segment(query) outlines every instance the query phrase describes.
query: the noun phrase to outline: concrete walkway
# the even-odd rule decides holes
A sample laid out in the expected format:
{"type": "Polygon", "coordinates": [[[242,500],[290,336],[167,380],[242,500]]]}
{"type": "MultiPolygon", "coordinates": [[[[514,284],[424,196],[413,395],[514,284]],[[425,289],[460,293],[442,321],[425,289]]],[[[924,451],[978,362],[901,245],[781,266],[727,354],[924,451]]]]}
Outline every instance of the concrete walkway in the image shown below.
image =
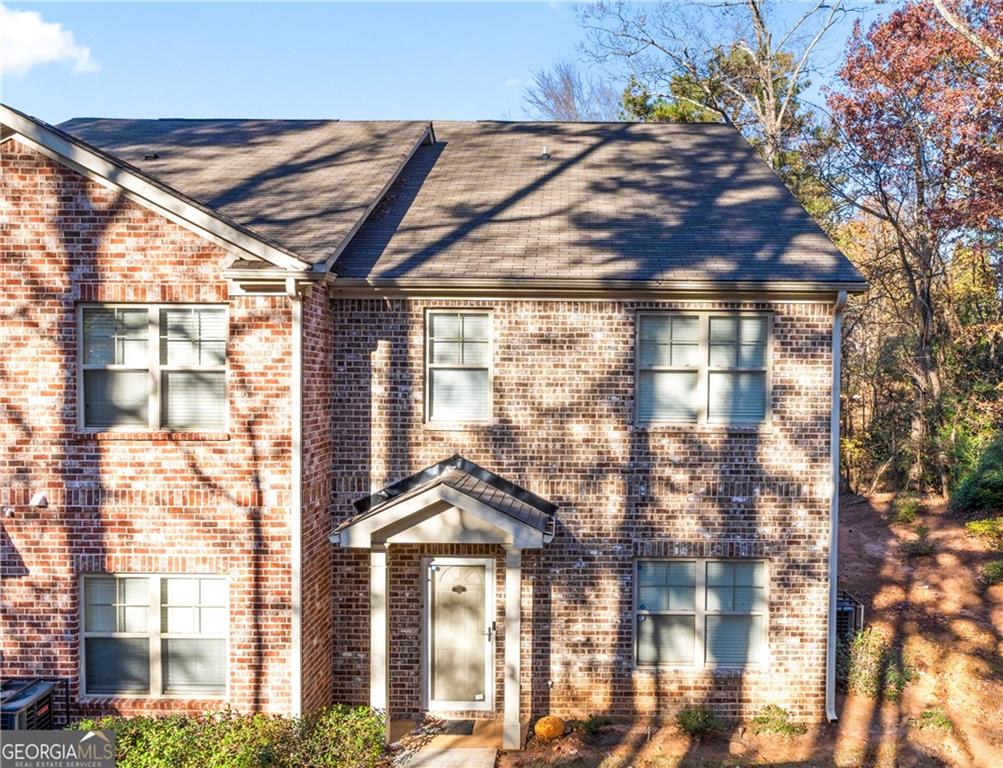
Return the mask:
{"type": "Polygon", "coordinates": [[[423,727],[416,728],[412,721],[395,721],[391,723],[391,735],[401,748],[394,762],[395,768],[494,768],[498,748],[501,744],[502,732],[502,720],[476,720],[471,735],[462,735],[435,733],[435,727],[425,732],[423,727]]]}
{"type": "Polygon", "coordinates": [[[497,750],[491,747],[468,748],[464,747],[455,747],[451,748],[425,748],[412,754],[403,764],[404,768],[494,768],[497,750]]]}

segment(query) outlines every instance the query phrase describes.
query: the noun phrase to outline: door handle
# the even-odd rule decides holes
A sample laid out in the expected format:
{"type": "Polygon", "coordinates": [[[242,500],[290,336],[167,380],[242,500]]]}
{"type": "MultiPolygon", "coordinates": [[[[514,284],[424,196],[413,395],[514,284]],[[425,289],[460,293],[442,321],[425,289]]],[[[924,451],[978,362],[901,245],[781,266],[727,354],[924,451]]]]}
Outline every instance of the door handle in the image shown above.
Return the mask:
{"type": "Polygon", "coordinates": [[[481,634],[486,636],[489,643],[491,642],[493,637],[496,632],[496,622],[492,620],[491,624],[485,632],[484,630],[481,634]]]}

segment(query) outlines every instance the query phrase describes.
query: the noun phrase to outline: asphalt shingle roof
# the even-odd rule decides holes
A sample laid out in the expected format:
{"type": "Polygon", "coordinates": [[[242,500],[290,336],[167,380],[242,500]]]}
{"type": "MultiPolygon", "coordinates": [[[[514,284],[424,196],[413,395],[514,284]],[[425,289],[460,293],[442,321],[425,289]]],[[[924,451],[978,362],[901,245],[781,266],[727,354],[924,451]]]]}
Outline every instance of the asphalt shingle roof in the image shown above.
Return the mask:
{"type": "Polygon", "coordinates": [[[355,524],[386,508],[438,485],[446,485],[524,524],[551,535],[554,529],[555,505],[458,455],[455,455],[395,483],[370,496],[358,500],[355,505],[361,513],[341,522],[335,529],[335,533],[355,524]]]}
{"type": "Polygon", "coordinates": [[[335,267],[340,276],[377,281],[458,281],[483,278],[530,278],[647,281],[669,280],[730,281],[863,282],[861,276],[736,130],[723,124],[692,124],[436,122],[436,143],[420,147],[383,199],[342,254],[335,267]]]}
{"type": "Polygon", "coordinates": [[[400,121],[240,120],[130,120],[75,118],[59,128],[128,163],[192,199],[308,261],[321,263],[345,247],[334,268],[339,276],[373,282],[456,284],[468,281],[534,279],[640,283],[688,281],[703,283],[755,282],[864,284],[860,275],[735,129],[721,124],[439,122],[434,125],[435,142],[419,145],[429,123],[400,121]]]}
{"type": "Polygon", "coordinates": [[[58,128],[134,166],[176,190],[288,249],[307,261],[321,262],[334,254],[372,206],[429,127],[427,122],[399,121],[349,122],[317,120],[130,120],[76,117],[58,128]]]}

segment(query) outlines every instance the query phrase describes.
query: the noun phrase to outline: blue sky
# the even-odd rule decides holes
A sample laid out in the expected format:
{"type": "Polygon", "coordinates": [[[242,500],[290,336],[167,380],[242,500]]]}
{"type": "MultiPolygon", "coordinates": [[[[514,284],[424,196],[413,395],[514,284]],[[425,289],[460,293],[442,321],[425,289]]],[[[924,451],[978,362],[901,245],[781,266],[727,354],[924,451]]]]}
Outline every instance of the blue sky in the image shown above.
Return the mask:
{"type": "MultiPolygon", "coordinates": [[[[572,6],[567,3],[316,4],[7,3],[7,12],[31,11],[42,15],[30,24],[53,50],[46,61],[35,43],[15,72],[8,64],[0,81],[0,100],[53,123],[75,116],[194,117],[518,119],[525,117],[522,92],[533,71],[547,68],[560,58],[574,57],[582,34],[572,6]]],[[[831,38],[830,53],[837,51],[849,30],[848,23],[831,38]]],[[[14,54],[8,41],[7,61],[14,54]]]]}

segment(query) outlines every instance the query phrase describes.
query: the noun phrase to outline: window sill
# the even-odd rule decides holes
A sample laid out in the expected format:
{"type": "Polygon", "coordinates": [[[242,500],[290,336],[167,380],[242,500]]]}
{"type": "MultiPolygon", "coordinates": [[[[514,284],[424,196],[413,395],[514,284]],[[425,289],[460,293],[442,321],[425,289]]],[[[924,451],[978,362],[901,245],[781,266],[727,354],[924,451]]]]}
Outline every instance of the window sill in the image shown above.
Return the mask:
{"type": "Polygon", "coordinates": [[[162,694],[158,695],[137,693],[119,693],[115,694],[82,694],[76,698],[77,702],[84,705],[91,704],[106,704],[110,702],[139,702],[162,701],[181,701],[195,703],[204,703],[218,705],[226,704],[229,700],[226,696],[213,696],[209,695],[197,696],[185,694],[162,694]]]}
{"type": "Polygon", "coordinates": [[[667,673],[686,673],[694,675],[727,676],[733,676],[751,673],[767,673],[767,665],[762,663],[754,663],[743,665],[719,665],[673,664],[634,666],[633,673],[649,676],[656,676],[667,673]]]}
{"type": "Polygon", "coordinates": [[[772,435],[777,431],[772,423],[766,422],[758,424],[726,423],[710,423],[655,422],[646,424],[630,424],[630,431],[643,433],[648,432],[706,433],[747,434],[772,435]]]}
{"type": "Polygon", "coordinates": [[[425,431],[442,432],[459,432],[482,431],[490,430],[498,425],[497,421],[492,420],[490,421],[468,422],[461,422],[457,423],[449,422],[423,422],[422,427],[425,431]]]}
{"type": "Polygon", "coordinates": [[[91,440],[100,442],[109,441],[183,442],[224,442],[230,440],[230,434],[223,432],[191,432],[160,430],[134,431],[97,431],[79,430],[74,433],[74,437],[79,440],[91,440]]]}

